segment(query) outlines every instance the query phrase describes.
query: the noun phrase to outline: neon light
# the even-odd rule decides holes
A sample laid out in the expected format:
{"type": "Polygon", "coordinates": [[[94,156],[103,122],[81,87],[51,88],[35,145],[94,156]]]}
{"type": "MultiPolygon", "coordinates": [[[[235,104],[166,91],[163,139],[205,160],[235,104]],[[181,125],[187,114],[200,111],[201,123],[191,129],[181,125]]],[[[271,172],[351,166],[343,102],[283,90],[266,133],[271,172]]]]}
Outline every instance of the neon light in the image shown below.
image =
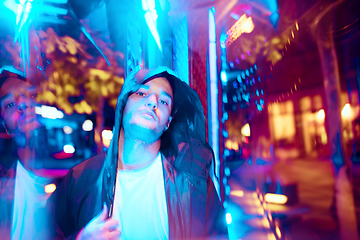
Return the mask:
{"type": "Polygon", "coordinates": [[[247,17],[246,14],[243,14],[228,31],[226,34],[227,35],[226,44],[228,46],[238,38],[241,34],[246,33],[250,33],[252,32],[254,28],[254,24],[251,17],[247,17]]]}
{"type": "Polygon", "coordinates": [[[151,33],[154,38],[154,39],[160,50],[161,51],[162,50],[160,41],[160,37],[156,27],[156,21],[158,17],[155,8],[155,1],[153,0],[142,0],[142,7],[145,12],[144,16],[147,24],[151,33]]]}
{"type": "Polygon", "coordinates": [[[87,121],[86,119],[82,125],[82,129],[85,131],[91,131],[93,128],[93,122],[91,120],[87,119],[87,121]]]}
{"type": "Polygon", "coordinates": [[[265,201],[269,203],[284,204],[286,203],[288,199],[287,196],[279,194],[267,193],[265,196],[265,201]]]}
{"type": "Polygon", "coordinates": [[[348,102],[343,108],[342,112],[341,113],[342,117],[347,117],[350,113],[351,110],[350,105],[348,102]]]}
{"type": "Polygon", "coordinates": [[[278,226],[276,226],[276,231],[275,231],[279,239],[281,239],[281,237],[282,235],[280,230],[278,226]]]}
{"type": "Polygon", "coordinates": [[[155,24],[153,20],[150,12],[149,11],[145,13],[145,19],[148,26],[150,30],[150,31],[152,34],[160,50],[161,50],[160,37],[156,28],[155,24]]]}
{"type": "Polygon", "coordinates": [[[60,119],[64,117],[64,116],[63,112],[59,111],[56,107],[46,106],[47,105],[43,105],[40,107],[35,107],[35,113],[40,115],[44,118],[54,119],[58,118],[60,119]]]}
{"type": "Polygon", "coordinates": [[[147,4],[150,10],[155,10],[155,1],[153,0],[147,0],[147,4]]]}
{"type": "Polygon", "coordinates": [[[223,84],[226,85],[227,81],[227,76],[225,71],[221,71],[220,76],[221,79],[223,84]]]}
{"type": "Polygon", "coordinates": [[[324,109],[322,109],[318,111],[317,116],[318,120],[320,121],[324,121],[325,117],[325,113],[324,109]]]}
{"type": "Polygon", "coordinates": [[[243,136],[250,137],[250,128],[249,123],[246,123],[241,129],[241,133],[243,136]]]}
{"type": "Polygon", "coordinates": [[[233,190],[235,191],[231,191],[231,195],[238,197],[243,197],[244,196],[244,192],[241,190],[233,190]]]}
{"type": "Polygon", "coordinates": [[[110,130],[103,130],[102,133],[102,137],[106,139],[112,139],[113,135],[112,131],[110,130]]]}
{"type": "Polygon", "coordinates": [[[74,131],[73,130],[70,126],[64,126],[63,129],[64,133],[69,134],[70,134],[74,131]]]}
{"type": "Polygon", "coordinates": [[[149,8],[148,7],[147,1],[146,0],[142,0],[142,7],[144,11],[148,11],[149,8]]]}
{"type": "MultiPolygon", "coordinates": [[[[211,115],[208,117],[210,118],[209,125],[209,140],[210,144],[214,151],[215,165],[214,167],[216,175],[219,176],[220,172],[220,166],[219,155],[220,157],[219,148],[219,124],[218,101],[218,87],[217,83],[218,79],[217,72],[217,65],[216,42],[216,29],[214,12],[210,8],[208,12],[209,24],[209,78],[210,86],[208,86],[210,90],[210,106],[209,111],[211,115]]],[[[220,193],[220,185],[212,175],[214,184],[218,194],[219,198],[221,198],[220,193]]]]}
{"type": "Polygon", "coordinates": [[[66,153],[74,153],[75,151],[75,149],[72,145],[68,144],[63,147],[63,151],[66,153]]]}
{"type": "Polygon", "coordinates": [[[103,129],[102,134],[103,145],[107,148],[109,147],[111,140],[113,136],[113,134],[111,130],[104,130],[103,129]]]}
{"type": "Polygon", "coordinates": [[[54,192],[56,189],[56,185],[54,184],[49,184],[44,187],[45,192],[49,194],[54,192]]]}
{"type": "Polygon", "coordinates": [[[230,213],[226,213],[226,220],[227,224],[231,224],[232,222],[232,217],[230,213]]]}

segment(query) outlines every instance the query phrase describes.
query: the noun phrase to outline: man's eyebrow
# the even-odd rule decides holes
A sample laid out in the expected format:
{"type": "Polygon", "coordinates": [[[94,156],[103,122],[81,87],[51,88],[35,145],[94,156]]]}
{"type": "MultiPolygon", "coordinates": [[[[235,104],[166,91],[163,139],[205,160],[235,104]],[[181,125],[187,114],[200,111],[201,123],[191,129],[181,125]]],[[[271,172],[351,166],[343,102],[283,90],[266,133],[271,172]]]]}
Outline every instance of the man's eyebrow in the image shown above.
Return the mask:
{"type": "Polygon", "coordinates": [[[141,85],[139,89],[141,89],[142,88],[147,90],[151,88],[147,85],[141,85]]]}
{"type": "Polygon", "coordinates": [[[36,90],[38,89],[34,86],[30,86],[26,89],[28,90],[32,91],[30,90],[36,90]]]}
{"type": "MultiPolygon", "coordinates": [[[[171,99],[173,99],[171,95],[167,92],[163,90],[161,90],[160,93],[163,94],[171,99]]],[[[146,85],[140,85],[142,86],[138,89],[142,89],[140,88],[147,90],[151,89],[150,88],[150,86],[146,85]]]]}
{"type": "Polygon", "coordinates": [[[165,91],[161,91],[161,94],[163,94],[168,97],[172,100],[173,99],[171,95],[167,92],[165,91]]]}
{"type": "Polygon", "coordinates": [[[0,103],[5,99],[9,97],[10,97],[11,93],[9,93],[1,97],[0,98],[0,103]]]}

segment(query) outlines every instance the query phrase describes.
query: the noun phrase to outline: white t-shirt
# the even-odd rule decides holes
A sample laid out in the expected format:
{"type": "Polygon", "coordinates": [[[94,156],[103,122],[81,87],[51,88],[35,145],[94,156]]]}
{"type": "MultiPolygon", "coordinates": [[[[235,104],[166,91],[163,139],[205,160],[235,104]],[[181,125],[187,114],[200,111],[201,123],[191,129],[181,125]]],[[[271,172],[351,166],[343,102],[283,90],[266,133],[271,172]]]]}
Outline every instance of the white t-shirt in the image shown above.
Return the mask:
{"type": "Polygon", "coordinates": [[[46,218],[46,203],[48,196],[44,190],[45,185],[49,183],[50,179],[36,176],[33,173],[26,170],[18,160],[15,181],[15,186],[14,201],[13,216],[11,236],[11,239],[17,240],[26,239],[49,239],[48,230],[48,222],[46,218]]]}
{"type": "Polygon", "coordinates": [[[117,175],[113,214],[113,218],[119,221],[119,230],[122,232],[120,238],[124,240],[129,239],[169,239],[168,228],[168,218],[165,194],[161,154],[159,153],[152,164],[140,170],[130,171],[118,170],[117,175]]]}

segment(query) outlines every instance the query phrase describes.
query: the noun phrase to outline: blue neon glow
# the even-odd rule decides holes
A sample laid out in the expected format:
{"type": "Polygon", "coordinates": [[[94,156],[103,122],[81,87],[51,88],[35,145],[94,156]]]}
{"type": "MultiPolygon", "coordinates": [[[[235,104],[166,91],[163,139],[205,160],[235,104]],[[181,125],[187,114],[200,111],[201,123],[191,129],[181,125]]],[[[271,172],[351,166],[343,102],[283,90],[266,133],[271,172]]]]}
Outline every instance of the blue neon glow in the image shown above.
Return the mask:
{"type": "Polygon", "coordinates": [[[275,12],[271,14],[270,17],[270,21],[272,24],[274,28],[276,28],[278,23],[279,17],[280,16],[278,12],[275,12]]]}
{"type": "Polygon", "coordinates": [[[154,0],[142,0],[142,7],[145,12],[145,14],[144,14],[146,22],[153,37],[161,52],[161,49],[162,51],[161,45],[159,33],[158,33],[156,25],[157,14],[155,8],[155,4],[154,0]]]}
{"type": "Polygon", "coordinates": [[[221,48],[225,49],[226,47],[225,43],[226,39],[226,34],[224,33],[222,33],[220,37],[220,44],[221,48]]]}
{"type": "MultiPolygon", "coordinates": [[[[21,4],[17,4],[14,0],[6,0],[8,1],[4,1],[3,4],[3,5],[14,13],[17,14],[18,9],[18,5],[19,5],[21,4]]],[[[3,15],[3,12],[2,13],[3,15]]]]}
{"type": "Polygon", "coordinates": [[[246,80],[245,79],[245,76],[246,78],[245,73],[246,72],[242,72],[241,75],[242,79],[246,80]]]}
{"type": "Polygon", "coordinates": [[[153,18],[149,10],[145,14],[145,19],[151,33],[154,38],[156,43],[161,51],[160,37],[156,28],[156,24],[153,20],[153,18]]]}
{"type": "Polygon", "coordinates": [[[233,81],[233,86],[236,90],[238,87],[238,82],[237,81],[233,81]]]}
{"type": "Polygon", "coordinates": [[[228,167],[226,167],[224,171],[224,172],[226,176],[230,176],[230,168],[228,167]]]}
{"type": "Polygon", "coordinates": [[[222,99],[224,103],[228,103],[228,99],[226,93],[225,94],[224,92],[223,97],[222,99]]]}
{"type": "Polygon", "coordinates": [[[230,213],[226,213],[226,220],[227,224],[231,224],[232,222],[232,217],[230,213]]]}
{"type": "MultiPolygon", "coordinates": [[[[218,86],[217,81],[218,83],[217,61],[216,46],[216,26],[215,22],[214,9],[209,9],[208,13],[209,23],[209,72],[210,78],[209,76],[210,84],[210,107],[211,121],[209,121],[211,125],[209,129],[210,143],[214,151],[215,165],[214,167],[216,175],[219,176],[220,170],[220,163],[219,156],[220,158],[219,147],[219,130],[220,126],[219,122],[218,103],[218,86]]],[[[212,177],[214,184],[218,194],[218,195],[221,200],[220,189],[220,183],[216,182],[213,175],[212,177]]]]}
{"type": "MultiPolygon", "coordinates": [[[[223,128],[222,133],[222,135],[226,138],[230,137],[229,136],[229,133],[225,130],[223,128]]],[[[228,151],[227,153],[229,153],[228,151]]],[[[227,154],[227,156],[228,156],[228,155],[227,154]]]]}
{"type": "Polygon", "coordinates": [[[225,176],[223,179],[223,183],[224,185],[227,184],[227,178],[225,176]]]}
{"type": "Polygon", "coordinates": [[[225,71],[221,71],[220,76],[221,79],[224,85],[226,85],[227,81],[227,76],[225,71]]]}
{"type": "Polygon", "coordinates": [[[237,96],[235,95],[233,95],[233,102],[237,102],[237,96]]]}
{"type": "Polygon", "coordinates": [[[225,193],[226,195],[230,195],[231,189],[229,185],[226,185],[225,188],[225,193]]]}

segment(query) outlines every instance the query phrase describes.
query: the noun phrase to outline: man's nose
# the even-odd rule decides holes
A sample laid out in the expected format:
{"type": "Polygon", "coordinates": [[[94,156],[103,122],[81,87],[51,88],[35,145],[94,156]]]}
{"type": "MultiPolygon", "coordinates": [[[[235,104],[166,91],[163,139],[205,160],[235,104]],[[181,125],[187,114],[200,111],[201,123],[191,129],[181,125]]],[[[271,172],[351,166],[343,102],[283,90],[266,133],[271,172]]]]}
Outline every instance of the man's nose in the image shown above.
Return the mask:
{"type": "Polygon", "coordinates": [[[26,97],[21,95],[21,96],[18,97],[17,102],[18,110],[19,112],[23,112],[28,108],[29,108],[31,104],[30,105],[30,100],[26,97]]]}
{"type": "Polygon", "coordinates": [[[153,109],[157,109],[158,105],[158,102],[156,94],[150,94],[148,97],[147,102],[147,106],[153,108],[153,109]]]}

